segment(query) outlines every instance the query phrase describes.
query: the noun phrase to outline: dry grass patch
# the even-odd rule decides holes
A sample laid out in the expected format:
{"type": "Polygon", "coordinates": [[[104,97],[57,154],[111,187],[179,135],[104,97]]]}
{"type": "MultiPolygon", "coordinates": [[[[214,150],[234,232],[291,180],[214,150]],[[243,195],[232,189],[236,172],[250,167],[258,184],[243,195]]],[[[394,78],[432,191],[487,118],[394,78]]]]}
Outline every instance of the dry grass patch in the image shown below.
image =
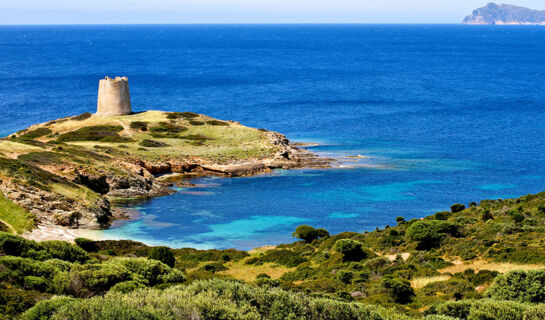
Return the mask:
{"type": "Polygon", "coordinates": [[[445,281],[449,280],[452,277],[445,275],[439,275],[441,276],[424,277],[411,280],[411,285],[414,289],[418,289],[422,288],[431,283],[445,281]]]}
{"type": "Polygon", "coordinates": [[[243,261],[232,264],[226,264],[229,270],[218,272],[220,274],[227,275],[236,279],[245,281],[250,282],[256,279],[258,275],[263,273],[268,274],[271,278],[276,279],[280,278],[284,274],[293,271],[297,268],[289,268],[277,265],[273,263],[266,263],[262,265],[245,265],[243,261]]]}
{"type": "Polygon", "coordinates": [[[500,263],[496,262],[490,262],[482,260],[476,260],[471,262],[453,261],[454,265],[445,268],[438,271],[443,273],[447,272],[454,273],[462,272],[468,269],[472,269],[477,272],[481,270],[485,270],[496,271],[501,273],[505,273],[516,270],[532,270],[541,269],[545,268],[545,265],[529,264],[500,263]]]}

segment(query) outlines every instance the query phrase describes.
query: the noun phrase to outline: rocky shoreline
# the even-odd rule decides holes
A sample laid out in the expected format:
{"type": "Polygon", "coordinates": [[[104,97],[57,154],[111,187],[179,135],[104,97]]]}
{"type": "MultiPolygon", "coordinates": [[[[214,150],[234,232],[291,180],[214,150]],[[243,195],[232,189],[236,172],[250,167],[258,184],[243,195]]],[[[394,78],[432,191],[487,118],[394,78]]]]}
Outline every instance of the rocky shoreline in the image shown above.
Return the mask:
{"type": "MultiPolygon", "coordinates": [[[[335,160],[318,156],[306,149],[294,146],[284,135],[273,131],[259,130],[261,135],[276,152],[264,157],[249,157],[245,159],[233,159],[220,162],[200,157],[174,156],[155,159],[124,151],[105,147],[83,150],[70,145],[55,146],[43,141],[24,141],[15,139],[24,136],[24,132],[17,137],[12,136],[3,140],[42,147],[41,152],[31,152],[32,157],[18,154],[4,158],[0,149],[0,160],[5,162],[2,167],[17,168],[30,167],[30,175],[23,184],[16,170],[0,176],[0,192],[7,198],[34,215],[38,228],[26,236],[35,239],[49,239],[55,235],[60,239],[74,238],[70,229],[104,229],[109,227],[114,220],[129,218],[127,214],[110,203],[112,198],[145,198],[165,196],[176,192],[171,188],[176,183],[161,178],[162,175],[176,174],[180,178],[185,179],[196,176],[244,177],[265,173],[275,169],[316,168],[328,168],[335,160]],[[42,178],[45,182],[35,183],[42,178]],[[83,158],[76,158],[80,153],[83,158]]],[[[190,187],[192,183],[185,183],[184,187],[190,187]]]]}

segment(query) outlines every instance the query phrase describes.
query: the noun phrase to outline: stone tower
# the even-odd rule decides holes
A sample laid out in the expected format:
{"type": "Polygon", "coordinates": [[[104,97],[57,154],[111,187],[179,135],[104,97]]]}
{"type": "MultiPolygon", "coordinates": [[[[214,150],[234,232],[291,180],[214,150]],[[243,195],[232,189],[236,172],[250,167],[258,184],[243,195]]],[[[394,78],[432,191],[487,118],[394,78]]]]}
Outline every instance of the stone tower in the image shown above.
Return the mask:
{"type": "Polygon", "coordinates": [[[131,113],[131,107],[129,91],[128,78],[126,77],[117,77],[114,79],[107,77],[104,79],[100,80],[99,85],[97,109],[97,115],[126,115],[131,113]]]}

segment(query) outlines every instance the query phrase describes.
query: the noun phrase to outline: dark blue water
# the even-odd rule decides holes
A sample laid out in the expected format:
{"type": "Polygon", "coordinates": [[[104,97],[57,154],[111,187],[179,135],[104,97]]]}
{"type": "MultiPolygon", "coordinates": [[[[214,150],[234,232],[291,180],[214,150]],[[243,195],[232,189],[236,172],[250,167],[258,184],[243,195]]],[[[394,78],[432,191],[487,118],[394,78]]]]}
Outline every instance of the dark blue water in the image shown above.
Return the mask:
{"type": "Polygon", "coordinates": [[[291,233],[296,225],[303,223],[326,228],[332,232],[369,230],[393,223],[396,216],[412,218],[447,209],[451,203],[477,201],[484,198],[512,197],[545,190],[545,167],[543,142],[545,135],[545,27],[503,27],[391,25],[365,25],[281,26],[116,26],[70,27],[0,27],[0,135],[6,135],[34,123],[95,110],[98,79],[106,76],[127,75],[130,79],[133,104],[136,110],[155,109],[198,112],[223,119],[235,119],[244,124],[283,132],[292,140],[322,143],[313,151],[338,157],[363,155],[367,158],[344,162],[346,167],[324,170],[277,171],[269,175],[232,179],[205,178],[195,181],[203,187],[181,191],[172,196],[131,204],[142,212],[139,218],[101,233],[104,237],[127,238],[175,246],[248,248],[291,241],[291,233]]]}

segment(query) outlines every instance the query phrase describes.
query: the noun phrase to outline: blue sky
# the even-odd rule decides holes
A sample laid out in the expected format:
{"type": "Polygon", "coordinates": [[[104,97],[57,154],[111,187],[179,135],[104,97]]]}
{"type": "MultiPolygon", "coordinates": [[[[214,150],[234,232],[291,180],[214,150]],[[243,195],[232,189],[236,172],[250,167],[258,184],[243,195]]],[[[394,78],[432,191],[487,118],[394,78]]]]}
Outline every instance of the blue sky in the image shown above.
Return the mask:
{"type": "MultiPolygon", "coordinates": [[[[138,23],[458,23],[474,9],[485,5],[488,1],[476,0],[150,0],[0,0],[0,24],[95,24],[138,23]]],[[[510,3],[538,9],[545,9],[545,2],[541,0],[514,0],[510,3]]]]}

